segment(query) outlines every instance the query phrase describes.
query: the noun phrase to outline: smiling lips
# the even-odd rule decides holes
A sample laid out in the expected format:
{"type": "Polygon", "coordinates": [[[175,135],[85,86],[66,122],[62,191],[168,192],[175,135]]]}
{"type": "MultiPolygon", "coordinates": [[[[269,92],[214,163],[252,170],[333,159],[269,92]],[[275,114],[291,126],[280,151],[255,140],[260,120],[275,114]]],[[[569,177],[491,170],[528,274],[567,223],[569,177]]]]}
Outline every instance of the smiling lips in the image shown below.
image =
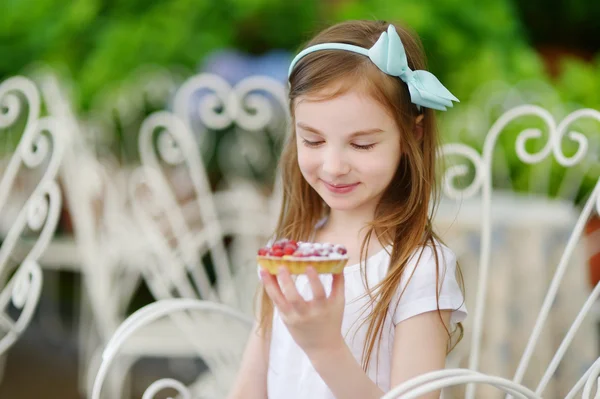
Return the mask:
{"type": "Polygon", "coordinates": [[[358,186],[359,183],[347,184],[332,184],[325,181],[323,181],[324,184],[328,190],[334,193],[342,194],[351,192],[354,188],[358,186]]]}

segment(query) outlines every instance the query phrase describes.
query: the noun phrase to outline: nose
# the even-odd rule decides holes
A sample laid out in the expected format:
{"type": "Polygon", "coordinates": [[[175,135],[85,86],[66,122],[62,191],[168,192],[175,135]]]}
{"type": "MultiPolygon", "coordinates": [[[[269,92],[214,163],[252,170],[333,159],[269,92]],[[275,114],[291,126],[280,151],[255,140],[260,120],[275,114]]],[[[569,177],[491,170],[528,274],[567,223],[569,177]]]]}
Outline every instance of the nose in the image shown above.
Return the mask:
{"type": "Polygon", "coordinates": [[[325,175],[333,178],[347,174],[350,170],[350,165],[346,158],[343,150],[331,147],[323,153],[324,158],[322,161],[322,170],[325,175]]]}

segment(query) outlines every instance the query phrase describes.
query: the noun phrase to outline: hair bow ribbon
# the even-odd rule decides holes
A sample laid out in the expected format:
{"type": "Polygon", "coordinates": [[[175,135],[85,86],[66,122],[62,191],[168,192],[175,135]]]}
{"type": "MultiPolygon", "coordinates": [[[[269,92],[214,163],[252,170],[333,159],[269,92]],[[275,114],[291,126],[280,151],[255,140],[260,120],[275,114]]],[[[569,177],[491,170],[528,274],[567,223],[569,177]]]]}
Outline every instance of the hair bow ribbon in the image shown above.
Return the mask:
{"type": "Polygon", "coordinates": [[[388,75],[396,76],[406,83],[409,89],[411,100],[414,104],[426,107],[445,111],[447,107],[453,107],[452,101],[459,101],[450,91],[446,89],[438,79],[430,72],[423,70],[419,70],[413,71],[409,68],[405,50],[400,38],[393,25],[389,25],[387,32],[383,32],[377,41],[368,51],[368,56],[377,67],[388,75]]]}
{"type": "Polygon", "coordinates": [[[408,64],[405,50],[401,40],[394,26],[389,24],[387,31],[383,32],[375,44],[369,49],[343,43],[321,43],[302,50],[293,60],[289,68],[288,77],[292,72],[295,65],[304,56],[317,50],[346,50],[368,56],[375,65],[386,74],[398,77],[407,84],[412,102],[420,109],[420,106],[444,111],[453,106],[452,101],[460,102],[432,73],[424,70],[411,70],[408,64]]]}

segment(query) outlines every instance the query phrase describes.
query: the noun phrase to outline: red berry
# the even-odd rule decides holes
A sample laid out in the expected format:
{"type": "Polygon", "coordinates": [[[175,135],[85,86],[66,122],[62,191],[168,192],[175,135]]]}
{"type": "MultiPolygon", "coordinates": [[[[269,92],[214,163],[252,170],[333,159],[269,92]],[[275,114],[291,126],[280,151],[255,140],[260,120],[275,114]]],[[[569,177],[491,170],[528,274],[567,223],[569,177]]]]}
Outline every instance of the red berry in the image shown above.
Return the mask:
{"type": "Polygon", "coordinates": [[[285,254],[284,253],[282,249],[272,249],[271,252],[271,256],[277,257],[281,257],[285,254]]]}
{"type": "Polygon", "coordinates": [[[283,251],[285,255],[292,255],[296,250],[296,248],[295,247],[288,244],[284,247],[283,251]]]}
{"type": "Polygon", "coordinates": [[[263,247],[258,250],[258,255],[260,256],[264,256],[268,254],[269,250],[268,248],[263,247]]]}
{"type": "Polygon", "coordinates": [[[343,255],[344,255],[348,252],[347,251],[344,247],[341,247],[337,249],[337,252],[343,255]]]}

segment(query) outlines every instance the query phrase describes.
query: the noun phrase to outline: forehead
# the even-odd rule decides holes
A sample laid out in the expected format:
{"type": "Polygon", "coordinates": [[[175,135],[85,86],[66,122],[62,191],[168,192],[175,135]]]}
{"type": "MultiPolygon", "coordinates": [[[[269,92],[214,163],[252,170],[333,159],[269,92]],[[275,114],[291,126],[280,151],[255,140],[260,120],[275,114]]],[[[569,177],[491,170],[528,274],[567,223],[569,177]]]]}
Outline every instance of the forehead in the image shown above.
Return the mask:
{"type": "Polygon", "coordinates": [[[394,126],[395,122],[385,107],[371,96],[360,90],[352,90],[352,89],[330,98],[326,93],[318,93],[311,95],[301,96],[296,99],[294,109],[294,115],[296,123],[302,123],[326,132],[353,131],[364,129],[380,128],[387,131],[394,126]]]}

